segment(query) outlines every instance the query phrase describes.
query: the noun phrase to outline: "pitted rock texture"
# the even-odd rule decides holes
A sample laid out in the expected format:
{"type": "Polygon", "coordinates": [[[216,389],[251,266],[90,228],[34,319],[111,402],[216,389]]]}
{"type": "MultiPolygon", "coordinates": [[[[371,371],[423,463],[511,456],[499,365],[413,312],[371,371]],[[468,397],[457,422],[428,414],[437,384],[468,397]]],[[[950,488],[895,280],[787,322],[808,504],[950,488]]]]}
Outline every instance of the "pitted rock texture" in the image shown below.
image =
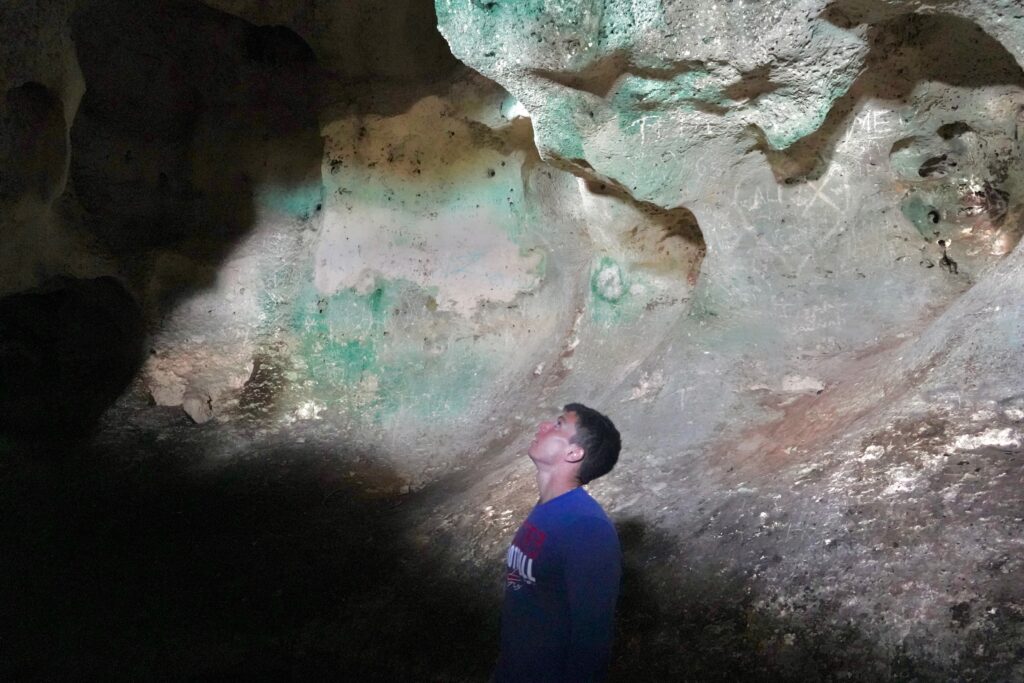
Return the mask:
{"type": "Polygon", "coordinates": [[[818,16],[822,8],[810,2],[734,3],[729,4],[594,1],[581,3],[505,2],[470,3],[437,1],[439,24],[457,56],[503,85],[522,102],[535,122],[538,147],[544,157],[570,164],[579,159],[600,175],[618,181],[638,198],[669,206],[686,201],[718,182],[728,167],[715,161],[741,157],[747,147],[762,139],[771,149],[782,149],[819,128],[832,106],[859,76],[868,47],[858,31],[845,31],[818,16]],[[628,157],[615,152],[629,148],[628,157]]]}
{"type": "MultiPolygon", "coordinates": [[[[976,23],[1018,57],[1021,38],[1010,28],[1022,17],[1014,2],[977,3],[855,2],[803,2],[722,3],[598,0],[587,2],[471,2],[436,0],[439,23],[456,56],[509,89],[525,106],[534,120],[541,156],[569,163],[577,159],[631,189],[637,197],[665,205],[690,202],[727,175],[730,164],[724,160],[740,158],[749,146],[762,140],[769,149],[784,149],[822,126],[834,102],[845,94],[862,71],[871,46],[869,28],[915,12],[938,13],[976,23]],[[630,156],[612,152],[630,149],[630,156]]],[[[953,39],[970,40],[968,33],[953,39]]]]}

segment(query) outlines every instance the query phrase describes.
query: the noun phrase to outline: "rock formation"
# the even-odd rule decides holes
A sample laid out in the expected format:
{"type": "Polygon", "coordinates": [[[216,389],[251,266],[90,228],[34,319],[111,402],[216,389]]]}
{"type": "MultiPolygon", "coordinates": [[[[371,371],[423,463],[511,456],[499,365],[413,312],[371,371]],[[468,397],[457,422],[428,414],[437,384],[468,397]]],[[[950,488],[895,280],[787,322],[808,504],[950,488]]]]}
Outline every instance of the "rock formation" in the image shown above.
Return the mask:
{"type": "MultiPolygon", "coordinates": [[[[166,453],[218,462],[271,456],[282,442],[331,451],[332,468],[355,472],[362,490],[404,501],[403,541],[429,552],[475,593],[535,495],[529,468],[519,458],[538,420],[575,399],[607,411],[623,431],[621,467],[593,487],[620,525],[628,561],[616,675],[626,679],[1013,680],[1024,676],[1022,552],[1024,257],[1018,245],[1024,226],[1024,11],[1012,0],[730,0],[444,0],[396,3],[220,0],[18,0],[0,9],[2,110],[0,133],[0,370],[13,372],[37,333],[8,325],[61,281],[78,310],[61,318],[51,355],[95,371],[117,366],[83,415],[112,450],[167,439],[166,453]],[[97,279],[122,289],[124,333],[96,337],[87,293],[97,279]],[[127,391],[98,417],[140,362],[133,315],[145,322],[147,354],[127,391]]],[[[23,378],[3,389],[1,408],[37,430],[51,390],[74,400],[88,392],[81,377],[57,374],[41,389],[23,378]]]]}

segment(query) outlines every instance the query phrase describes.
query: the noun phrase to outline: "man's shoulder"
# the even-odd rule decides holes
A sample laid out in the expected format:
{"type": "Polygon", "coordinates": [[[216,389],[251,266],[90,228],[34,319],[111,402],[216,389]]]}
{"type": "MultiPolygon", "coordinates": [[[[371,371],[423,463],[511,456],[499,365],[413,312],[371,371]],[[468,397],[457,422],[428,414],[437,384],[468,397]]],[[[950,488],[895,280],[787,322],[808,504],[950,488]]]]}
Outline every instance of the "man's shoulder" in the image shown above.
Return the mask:
{"type": "Polygon", "coordinates": [[[548,502],[543,507],[544,512],[560,517],[607,516],[602,507],[583,487],[577,487],[548,502]]]}
{"type": "Polygon", "coordinates": [[[602,505],[595,499],[584,489],[581,486],[578,490],[580,493],[577,499],[577,512],[580,517],[596,517],[604,520],[611,524],[610,519],[602,505]]]}
{"type": "Polygon", "coordinates": [[[581,488],[576,490],[564,503],[555,513],[552,520],[555,533],[559,535],[563,533],[570,538],[584,534],[588,536],[617,536],[614,525],[602,506],[585,491],[581,488]]]}

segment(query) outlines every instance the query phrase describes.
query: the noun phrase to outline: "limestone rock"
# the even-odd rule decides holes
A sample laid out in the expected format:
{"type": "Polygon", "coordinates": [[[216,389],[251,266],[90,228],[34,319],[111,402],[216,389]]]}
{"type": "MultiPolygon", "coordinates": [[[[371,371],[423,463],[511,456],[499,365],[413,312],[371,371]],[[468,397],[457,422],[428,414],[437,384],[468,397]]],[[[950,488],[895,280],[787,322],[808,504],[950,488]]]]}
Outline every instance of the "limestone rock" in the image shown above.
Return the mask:
{"type": "Polygon", "coordinates": [[[180,346],[150,354],[142,369],[143,382],[154,403],[161,406],[183,406],[196,422],[207,421],[197,419],[213,408],[221,399],[237,394],[254,371],[252,360],[237,355],[244,350],[224,349],[219,351],[208,348],[203,342],[179,345],[180,346]]]}
{"type": "Polygon", "coordinates": [[[62,103],[68,123],[73,119],[85,87],[77,62],[74,45],[69,29],[69,19],[77,0],[11,0],[0,7],[0,31],[5,38],[0,49],[0,91],[5,93],[26,83],[37,83],[54,93],[62,103]]]}
{"type": "Polygon", "coordinates": [[[183,409],[196,424],[202,424],[207,422],[213,417],[214,411],[211,397],[206,393],[200,390],[191,389],[184,394],[181,404],[183,409]]]}
{"type": "Polygon", "coordinates": [[[457,56],[506,87],[526,107],[534,121],[538,146],[544,158],[581,167],[619,183],[639,199],[673,207],[712,187],[725,168],[713,160],[740,157],[746,147],[759,141],[774,149],[784,148],[820,127],[833,103],[847,91],[860,72],[868,48],[859,32],[843,30],[817,16],[825,4],[781,2],[730,5],[727,10],[704,3],[602,0],[579,3],[467,3],[437,0],[439,26],[457,56]],[[750,129],[759,133],[744,142],[750,129]]]}
{"type": "MultiPolygon", "coordinates": [[[[861,75],[872,43],[869,28],[926,9],[921,3],[907,0],[876,3],[773,0],[769,2],[711,5],[694,0],[669,4],[653,0],[591,0],[587,2],[471,2],[436,0],[439,27],[458,57],[505,87],[524,105],[534,121],[538,146],[544,158],[608,178],[629,189],[636,197],[668,207],[690,202],[713,189],[730,167],[753,145],[772,150],[785,149],[822,127],[832,107],[861,75]]],[[[945,2],[943,11],[980,24],[1019,59],[1021,39],[1004,18],[1020,14],[1011,0],[995,2],[945,2]]]]}
{"type": "Polygon", "coordinates": [[[176,406],[181,405],[184,398],[187,386],[186,380],[168,367],[168,363],[158,361],[148,360],[144,369],[146,386],[155,405],[162,406],[176,406]]]}
{"type": "Polygon", "coordinates": [[[53,210],[67,185],[70,150],[67,135],[85,88],[71,34],[69,19],[76,3],[72,0],[12,0],[0,6],[0,90],[0,231],[5,245],[0,251],[0,294],[33,289],[55,276],[67,275],[84,279],[116,274],[113,268],[84,255],[86,241],[53,210]]]}

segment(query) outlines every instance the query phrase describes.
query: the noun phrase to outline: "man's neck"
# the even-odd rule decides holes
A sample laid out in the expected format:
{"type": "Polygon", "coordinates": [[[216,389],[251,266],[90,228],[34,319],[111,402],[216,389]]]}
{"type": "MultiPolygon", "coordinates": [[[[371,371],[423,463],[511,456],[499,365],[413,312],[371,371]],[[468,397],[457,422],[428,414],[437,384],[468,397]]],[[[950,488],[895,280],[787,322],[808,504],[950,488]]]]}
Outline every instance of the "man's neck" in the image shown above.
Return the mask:
{"type": "Polygon", "coordinates": [[[540,496],[539,503],[543,504],[580,486],[579,481],[573,476],[567,476],[559,472],[544,471],[538,470],[537,475],[537,483],[540,496]]]}

